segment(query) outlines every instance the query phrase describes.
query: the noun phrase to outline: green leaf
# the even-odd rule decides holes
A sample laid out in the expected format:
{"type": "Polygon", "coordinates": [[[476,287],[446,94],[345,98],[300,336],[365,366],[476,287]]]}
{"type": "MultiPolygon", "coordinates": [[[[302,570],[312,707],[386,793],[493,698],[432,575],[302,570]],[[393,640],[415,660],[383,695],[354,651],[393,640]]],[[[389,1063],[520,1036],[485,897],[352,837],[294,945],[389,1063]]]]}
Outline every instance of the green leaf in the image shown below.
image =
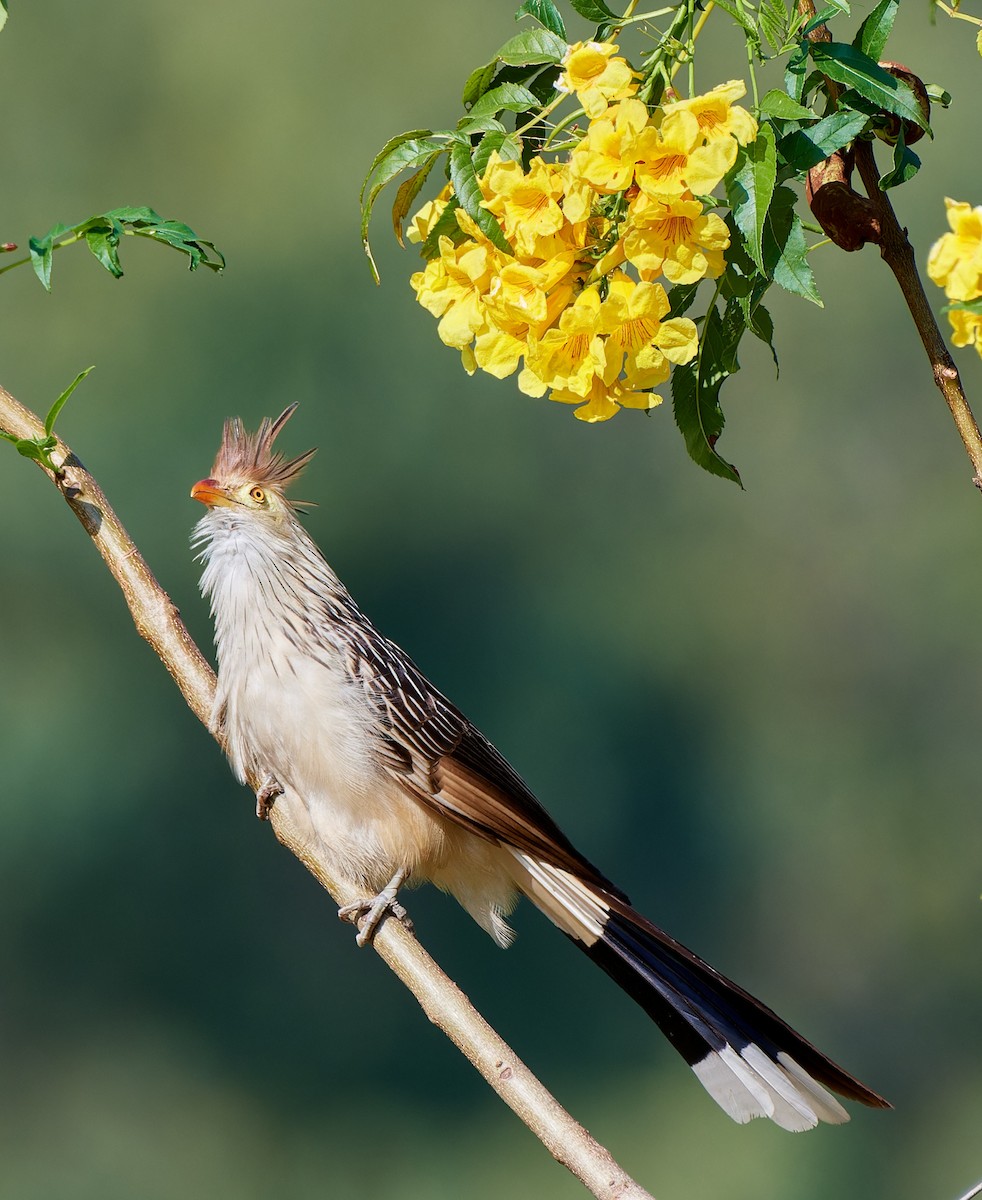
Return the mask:
{"type": "Polygon", "coordinates": [[[899,0],[880,0],[876,7],[863,21],[852,44],[873,61],[881,60],[899,9],[899,0]]]}
{"type": "Polygon", "coordinates": [[[51,290],[50,278],[53,259],[54,240],[69,230],[67,226],[58,224],[41,237],[30,236],[28,244],[33,268],[38,278],[47,291],[51,290]]]}
{"type": "Polygon", "coordinates": [[[433,154],[421,168],[403,182],[398,189],[392,210],[392,224],[398,244],[404,248],[403,223],[431,171],[441,152],[437,151],[433,154]]]}
{"type": "Polygon", "coordinates": [[[94,365],[82,370],[60,395],[51,407],[44,421],[44,427],[46,435],[52,435],[55,422],[65,404],[75,389],[84,378],[95,369],[94,365]]]}
{"type": "Polygon", "coordinates": [[[506,64],[518,66],[541,63],[560,63],[568,48],[564,39],[558,37],[546,28],[530,30],[517,35],[500,48],[495,56],[497,60],[506,64]]]}
{"type": "Polygon", "coordinates": [[[767,215],[764,233],[764,254],[766,273],[785,290],[808,300],[820,307],[824,307],[807,257],[808,249],[801,223],[794,209],[796,195],[790,188],[782,186],[776,189],[771,207],[767,215]]]}
{"type": "Polygon", "coordinates": [[[890,74],[858,49],[845,43],[823,42],[809,44],[809,52],[814,63],[828,78],[847,87],[852,88],[883,111],[889,112],[911,121],[930,134],[930,129],[909,85],[890,74]]]}
{"type": "Polygon", "coordinates": [[[716,0],[716,7],[724,10],[741,26],[755,47],[760,48],[760,37],[756,26],[750,19],[747,13],[730,0],[716,0]]]}
{"type": "Polygon", "coordinates": [[[96,218],[86,223],[81,231],[92,254],[116,279],[122,277],[123,271],[118,258],[118,244],[123,228],[113,221],[103,221],[96,218]]]}
{"type": "Polygon", "coordinates": [[[491,62],[475,69],[466,80],[462,95],[462,102],[465,108],[471,107],[490,86],[498,66],[498,60],[496,59],[491,62]]]}
{"type": "Polygon", "coordinates": [[[778,142],[778,150],[783,160],[797,172],[808,170],[854,140],[866,125],[869,119],[866,113],[846,109],[833,113],[809,126],[787,135],[778,142]]]}
{"type": "Polygon", "coordinates": [[[496,115],[499,111],[523,112],[541,107],[537,98],[528,88],[517,84],[505,83],[485,92],[472,106],[469,114],[471,118],[496,115]]]}
{"type": "Polygon", "coordinates": [[[593,23],[600,24],[617,20],[616,14],[612,12],[602,0],[570,0],[571,5],[578,14],[593,23]]]}
{"type": "Polygon", "coordinates": [[[952,311],[964,311],[975,314],[982,315],[982,296],[973,300],[953,302],[943,307],[941,311],[944,313],[948,313],[952,311]]]}
{"type": "Polygon", "coordinates": [[[473,136],[490,132],[505,132],[505,128],[501,121],[490,115],[474,117],[466,116],[459,121],[454,131],[456,135],[469,139],[473,136]]]}
{"type": "Polygon", "coordinates": [[[713,305],[708,312],[700,336],[699,352],[693,362],[673,368],[671,386],[676,424],[683,436],[690,458],[713,475],[728,479],[742,486],[739,474],[735,468],[718,454],[715,448],[724,426],[724,418],[719,403],[719,390],[731,371],[726,368],[735,358],[728,345],[717,308],[713,305]]]}
{"type": "Polygon", "coordinates": [[[427,129],[407,131],[390,138],[375,156],[359,190],[359,203],[363,202],[364,197],[374,174],[386,158],[397,150],[403,143],[415,142],[432,136],[433,131],[427,129]]]}
{"type": "Polygon", "coordinates": [[[728,175],[725,182],[727,198],[731,206],[735,220],[751,257],[759,269],[763,270],[762,239],[765,219],[774,191],[777,172],[776,146],[773,126],[764,121],[759,127],[757,138],[740,151],[735,168],[728,175]]]}
{"type": "Polygon", "coordinates": [[[828,5],[819,12],[805,25],[801,31],[801,36],[806,37],[814,30],[820,26],[825,24],[844,10],[838,5],[833,3],[828,5]]]}
{"type": "Polygon", "coordinates": [[[565,42],[567,37],[565,25],[559,12],[552,0],[526,0],[516,13],[516,20],[526,15],[531,16],[547,29],[565,42]]]}
{"type": "Polygon", "coordinates": [[[668,292],[668,298],[670,305],[670,314],[672,318],[683,315],[691,306],[694,301],[701,281],[689,284],[674,284],[668,292]]]}
{"type": "Polygon", "coordinates": [[[7,0],[0,0],[0,30],[2,30],[6,23],[8,16],[7,0]]]}
{"type": "Polygon", "coordinates": [[[450,176],[454,191],[461,207],[475,221],[482,232],[495,246],[509,254],[514,253],[494,215],[482,206],[483,197],[479,184],[472,157],[472,150],[469,142],[455,140],[450,146],[450,176]]]}
{"type": "Polygon", "coordinates": [[[916,175],[921,166],[921,161],[917,155],[906,146],[902,127],[901,126],[894,149],[893,169],[882,176],[879,181],[879,188],[884,191],[907,182],[916,175]]]}
{"type": "Polygon", "coordinates": [[[779,89],[772,89],[765,94],[760,101],[759,110],[761,115],[783,120],[811,120],[815,118],[815,113],[809,108],[802,105],[792,98],[785,92],[779,89]]]}
{"type": "Polygon", "coordinates": [[[760,29],[764,37],[774,50],[779,52],[783,48],[788,35],[790,24],[790,15],[782,0],[760,0],[758,7],[758,18],[760,29]]]}
{"type": "Polygon", "coordinates": [[[796,101],[800,102],[803,96],[805,82],[808,71],[808,42],[802,42],[797,49],[789,57],[785,71],[785,88],[789,96],[796,101]]]}
{"type": "MultiPolygon", "coordinates": [[[[200,266],[204,266],[213,271],[220,272],[225,268],[225,257],[214,243],[201,238],[185,223],[172,220],[163,220],[158,218],[155,222],[133,221],[133,234],[154,240],[171,247],[187,255],[189,270],[194,271],[200,266]]],[[[111,216],[130,224],[119,215],[122,210],[116,210],[111,216]]]]}
{"type": "Polygon", "coordinates": [[[492,154],[496,152],[503,161],[521,161],[522,153],[521,143],[514,133],[492,131],[484,135],[472,155],[475,171],[479,177],[483,176],[492,154]]]}
{"type": "Polygon", "coordinates": [[[427,262],[440,254],[440,239],[447,236],[454,245],[460,244],[465,238],[456,217],[456,213],[461,206],[455,196],[451,196],[440,217],[430,230],[428,235],[421,247],[421,255],[427,262]]]}
{"type": "Polygon", "coordinates": [[[432,137],[404,140],[391,139],[389,152],[377,155],[373,169],[369,174],[362,189],[362,215],[360,231],[364,250],[369,260],[375,282],[380,280],[372,255],[368,237],[368,228],[375,201],[382,188],[401,171],[420,167],[434,154],[438,155],[446,150],[446,146],[432,137]],[[366,197],[365,189],[370,179],[371,185],[366,197]]]}

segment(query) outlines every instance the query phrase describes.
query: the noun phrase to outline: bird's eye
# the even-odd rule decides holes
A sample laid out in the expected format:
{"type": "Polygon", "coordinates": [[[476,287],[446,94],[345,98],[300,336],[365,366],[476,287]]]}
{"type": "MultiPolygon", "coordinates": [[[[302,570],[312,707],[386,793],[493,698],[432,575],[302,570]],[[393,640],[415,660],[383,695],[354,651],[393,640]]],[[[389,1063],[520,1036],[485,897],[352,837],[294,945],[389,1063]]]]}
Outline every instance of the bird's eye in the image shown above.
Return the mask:
{"type": "Polygon", "coordinates": [[[251,499],[257,503],[265,503],[266,499],[266,493],[261,487],[257,486],[251,488],[249,494],[251,499]]]}

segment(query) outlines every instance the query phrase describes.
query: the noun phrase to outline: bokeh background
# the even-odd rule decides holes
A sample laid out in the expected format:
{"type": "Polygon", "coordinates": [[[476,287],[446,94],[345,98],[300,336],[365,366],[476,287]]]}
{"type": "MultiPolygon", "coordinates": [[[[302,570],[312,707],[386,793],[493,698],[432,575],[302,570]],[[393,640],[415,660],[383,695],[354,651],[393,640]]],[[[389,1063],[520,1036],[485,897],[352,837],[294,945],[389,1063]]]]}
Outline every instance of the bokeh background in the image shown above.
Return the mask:
{"type": "MultiPolygon", "coordinates": [[[[445,896],[414,893],[410,906],[425,942],[550,1087],[658,1198],[952,1200],[982,1174],[979,591],[982,513],[969,468],[896,291],[874,251],[814,255],[827,310],[774,296],[782,374],[756,346],[725,391],[725,453],[743,470],[744,493],[690,465],[667,409],[591,427],[490,377],[467,379],[406,284],[419,260],[394,246],[383,209],[373,229],[384,284],[374,287],[358,242],[357,188],[373,153],[393,131],[454,121],[463,78],[513,32],[513,2],[344,5],[301,0],[172,0],[166,5],[54,0],[16,5],[0,40],[4,86],[2,238],[18,241],[120,204],[149,204],[215,240],[229,257],[225,276],[188,275],[178,254],[127,239],[118,283],[79,248],[56,255],[51,296],[25,268],[3,278],[3,384],[42,413],[80,368],[96,363],[59,426],[102,484],[203,646],[212,637],[187,539],[198,512],[187,490],[211,465],[223,417],[239,413],[250,423],[300,400],[284,448],[321,447],[303,491],[319,503],[308,524],[358,600],[509,755],[578,843],[652,915],[894,1101],[895,1113],[855,1112],[851,1125],[794,1138],[762,1122],[741,1130],[719,1113],[643,1016],[533,911],[518,912],[519,942],[505,956],[445,896]]],[[[5,1200],[172,1198],[568,1198],[584,1194],[436,1033],[390,973],[337,922],[330,900],[271,835],[131,623],[115,587],[53,488],[14,452],[0,453],[3,554],[0,578],[0,1197],[5,1200]]],[[[896,196],[921,260],[944,227],[943,195],[982,203],[976,121],[982,74],[971,25],[929,21],[927,3],[904,5],[891,53],[954,93],[920,177],[896,196]]],[[[744,53],[722,12],[710,22],[701,86],[742,74],[744,53]]],[[[968,351],[961,360],[969,390],[979,394],[980,362],[968,351]]]]}

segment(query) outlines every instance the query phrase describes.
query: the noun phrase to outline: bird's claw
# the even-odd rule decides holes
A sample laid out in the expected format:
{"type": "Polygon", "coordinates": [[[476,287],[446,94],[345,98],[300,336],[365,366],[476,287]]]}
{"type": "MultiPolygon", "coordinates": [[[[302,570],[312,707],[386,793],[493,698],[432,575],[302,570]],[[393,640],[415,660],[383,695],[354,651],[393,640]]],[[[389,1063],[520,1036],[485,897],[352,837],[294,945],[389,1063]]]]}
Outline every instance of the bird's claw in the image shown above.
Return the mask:
{"type": "Polygon", "coordinates": [[[269,819],[269,814],[273,804],[278,796],[283,794],[283,788],[271,775],[267,775],[263,783],[256,793],[256,817],[263,822],[269,819]]]}
{"type": "Polygon", "coordinates": [[[338,911],[338,918],[343,921],[348,921],[357,927],[356,944],[362,948],[372,940],[378,927],[387,915],[392,915],[398,920],[412,933],[413,924],[405,908],[397,899],[398,890],[406,878],[408,871],[399,871],[393,878],[388,885],[376,895],[363,898],[340,907],[338,911]]]}

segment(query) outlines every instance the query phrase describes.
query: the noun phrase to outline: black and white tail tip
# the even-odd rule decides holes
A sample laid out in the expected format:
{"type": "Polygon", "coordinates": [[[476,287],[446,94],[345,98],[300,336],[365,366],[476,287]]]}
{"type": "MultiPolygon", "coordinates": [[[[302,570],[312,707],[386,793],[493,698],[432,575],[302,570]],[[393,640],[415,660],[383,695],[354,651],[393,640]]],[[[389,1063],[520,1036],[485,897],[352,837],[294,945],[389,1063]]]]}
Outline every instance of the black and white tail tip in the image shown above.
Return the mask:
{"type": "Polygon", "coordinates": [[[826,1057],[772,1011],[631,908],[625,901],[550,865],[520,856],[527,877],[523,889],[536,905],[649,1014],[721,1108],[739,1124],[764,1116],[784,1129],[797,1132],[813,1128],[821,1122],[839,1124],[849,1120],[849,1114],[832,1092],[875,1108],[890,1108],[889,1103],[826,1057]]]}

